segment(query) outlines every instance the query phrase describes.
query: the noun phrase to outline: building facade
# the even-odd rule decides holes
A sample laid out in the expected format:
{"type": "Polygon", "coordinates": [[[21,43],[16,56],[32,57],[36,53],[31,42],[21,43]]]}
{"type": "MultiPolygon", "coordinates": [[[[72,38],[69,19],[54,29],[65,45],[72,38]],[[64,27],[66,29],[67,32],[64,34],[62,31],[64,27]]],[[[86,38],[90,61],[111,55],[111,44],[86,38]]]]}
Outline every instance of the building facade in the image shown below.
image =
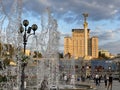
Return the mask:
{"type": "MultiPolygon", "coordinates": [[[[72,37],[64,37],[64,55],[68,54],[68,52],[71,56],[72,58],[72,56],[76,58],[83,57],[85,56],[85,42],[84,33],[84,29],[72,29],[72,37]]],[[[92,58],[98,58],[98,37],[95,36],[90,38],[90,31],[88,28],[87,32],[87,36],[88,44],[87,42],[88,46],[87,44],[88,47],[87,52],[88,54],[87,55],[92,58]]]]}
{"type": "Polygon", "coordinates": [[[64,55],[68,54],[77,59],[77,58],[82,57],[86,58],[84,59],[98,58],[98,37],[96,36],[94,36],[90,38],[90,29],[88,29],[88,24],[86,20],[86,19],[88,16],[88,14],[83,14],[84,18],[84,24],[83,22],[84,29],[72,29],[72,36],[70,37],[65,37],[64,40],[64,55]]]}
{"type": "Polygon", "coordinates": [[[100,56],[110,57],[110,52],[107,50],[100,49],[99,52],[100,56]]]}

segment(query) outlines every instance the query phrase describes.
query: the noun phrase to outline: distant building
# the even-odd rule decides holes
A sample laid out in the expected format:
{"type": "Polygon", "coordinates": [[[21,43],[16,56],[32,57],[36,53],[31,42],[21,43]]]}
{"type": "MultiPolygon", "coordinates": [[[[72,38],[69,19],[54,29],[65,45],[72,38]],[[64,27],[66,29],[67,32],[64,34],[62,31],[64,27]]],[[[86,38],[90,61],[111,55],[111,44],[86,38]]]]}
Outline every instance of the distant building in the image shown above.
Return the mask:
{"type": "Polygon", "coordinates": [[[65,55],[69,53],[69,56],[70,54],[72,58],[73,57],[76,59],[80,57],[84,57],[82,58],[87,59],[98,58],[98,37],[96,36],[94,36],[90,38],[90,29],[88,29],[88,23],[86,21],[86,16],[84,16],[85,18],[84,25],[83,23],[84,29],[72,29],[72,36],[70,37],[64,37],[64,55],[65,55]]]}
{"type": "MultiPolygon", "coordinates": [[[[27,50],[26,48],[25,53],[26,56],[30,56],[31,52],[28,48],[27,50]]],[[[23,51],[24,53],[24,50],[22,50],[23,51]]]]}
{"type": "Polygon", "coordinates": [[[120,57],[120,53],[119,54],[118,52],[117,57],[120,57]]]}
{"type": "Polygon", "coordinates": [[[31,51],[29,50],[25,50],[25,54],[26,56],[30,56],[31,51]]]}
{"type": "Polygon", "coordinates": [[[110,52],[107,50],[99,50],[100,57],[101,56],[110,57],[110,52]]]}

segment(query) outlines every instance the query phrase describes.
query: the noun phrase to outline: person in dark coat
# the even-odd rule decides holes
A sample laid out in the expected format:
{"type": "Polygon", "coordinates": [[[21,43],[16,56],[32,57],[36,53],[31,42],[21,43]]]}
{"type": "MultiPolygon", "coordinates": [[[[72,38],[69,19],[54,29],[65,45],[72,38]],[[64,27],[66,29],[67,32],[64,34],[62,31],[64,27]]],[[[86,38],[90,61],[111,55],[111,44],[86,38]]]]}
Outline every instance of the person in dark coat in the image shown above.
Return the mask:
{"type": "Polygon", "coordinates": [[[97,73],[95,77],[96,86],[99,86],[99,75],[97,73]]]}
{"type": "Polygon", "coordinates": [[[105,89],[107,86],[107,77],[105,73],[104,77],[105,89]]]}
{"type": "Polygon", "coordinates": [[[40,90],[48,90],[48,81],[45,79],[44,79],[41,84],[41,86],[40,90]]]}
{"type": "Polygon", "coordinates": [[[110,87],[110,90],[112,90],[112,86],[113,78],[111,73],[109,76],[109,80],[107,81],[109,81],[107,90],[109,90],[110,87]]]}

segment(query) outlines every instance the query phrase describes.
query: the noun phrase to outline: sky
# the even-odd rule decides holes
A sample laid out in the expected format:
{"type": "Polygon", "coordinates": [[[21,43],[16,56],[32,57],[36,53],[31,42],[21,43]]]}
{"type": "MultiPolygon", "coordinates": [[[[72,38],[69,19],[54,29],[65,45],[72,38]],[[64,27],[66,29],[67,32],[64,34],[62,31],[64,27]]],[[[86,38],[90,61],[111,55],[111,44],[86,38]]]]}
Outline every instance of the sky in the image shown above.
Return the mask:
{"type": "MultiPolygon", "coordinates": [[[[41,15],[47,7],[48,8],[50,9],[53,16],[57,21],[58,25],[58,29],[60,32],[62,37],[63,36],[67,35],[71,36],[71,30],[75,28],[83,28],[83,21],[84,19],[82,14],[84,13],[88,13],[89,15],[87,19],[88,25],[89,30],[90,28],[90,36],[98,36],[99,42],[99,49],[104,49],[109,51],[113,54],[115,54],[120,53],[120,13],[119,4],[120,6],[120,0],[23,0],[22,3],[22,19],[26,19],[30,20],[31,23],[37,23],[39,26],[41,15]]],[[[6,2],[3,4],[6,5],[6,12],[9,12],[9,8],[6,2]]],[[[7,3],[13,3],[11,2],[16,0],[3,0],[3,1],[7,1],[7,3]]],[[[60,40],[61,44],[60,46],[63,47],[63,42],[65,41],[61,41],[60,40]]]]}

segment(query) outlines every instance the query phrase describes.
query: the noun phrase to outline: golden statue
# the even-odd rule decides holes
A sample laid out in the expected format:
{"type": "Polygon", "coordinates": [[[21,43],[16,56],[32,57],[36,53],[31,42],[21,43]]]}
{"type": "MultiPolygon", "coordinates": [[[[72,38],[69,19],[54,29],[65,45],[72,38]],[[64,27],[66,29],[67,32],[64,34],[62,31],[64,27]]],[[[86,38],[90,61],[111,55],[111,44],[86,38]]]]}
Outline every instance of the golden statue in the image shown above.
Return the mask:
{"type": "Polygon", "coordinates": [[[86,22],[88,15],[88,13],[83,13],[84,18],[84,22],[86,22]]]}

